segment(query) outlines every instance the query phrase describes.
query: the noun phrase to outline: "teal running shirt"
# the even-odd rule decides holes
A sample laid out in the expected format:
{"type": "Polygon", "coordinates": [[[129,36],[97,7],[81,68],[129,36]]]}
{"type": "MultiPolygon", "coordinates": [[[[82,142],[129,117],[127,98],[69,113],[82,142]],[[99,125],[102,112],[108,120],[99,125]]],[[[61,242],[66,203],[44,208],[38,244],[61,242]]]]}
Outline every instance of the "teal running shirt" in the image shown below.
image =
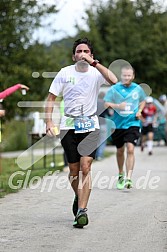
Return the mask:
{"type": "Polygon", "coordinates": [[[128,86],[123,85],[120,81],[118,83],[109,88],[109,89],[104,98],[105,103],[106,102],[110,102],[114,103],[119,104],[123,102],[126,102],[126,106],[124,110],[122,110],[114,109],[114,115],[112,118],[115,124],[117,129],[127,129],[132,126],[135,126],[140,127],[140,120],[136,119],[136,114],[138,110],[139,106],[140,103],[145,99],[146,95],[143,89],[137,84],[133,82],[128,86]]]}

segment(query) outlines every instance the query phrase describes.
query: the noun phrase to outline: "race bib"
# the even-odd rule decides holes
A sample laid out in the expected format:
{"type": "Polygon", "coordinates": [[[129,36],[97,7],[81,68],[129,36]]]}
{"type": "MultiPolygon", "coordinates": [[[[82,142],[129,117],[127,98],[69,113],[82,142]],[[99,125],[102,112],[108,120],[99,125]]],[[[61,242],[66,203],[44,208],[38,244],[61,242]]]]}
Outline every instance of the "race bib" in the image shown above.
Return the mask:
{"type": "Polygon", "coordinates": [[[80,117],[78,117],[74,119],[75,134],[76,133],[83,133],[88,132],[95,131],[95,129],[94,120],[88,117],[84,116],[80,117]]]}
{"type": "Polygon", "coordinates": [[[132,103],[127,103],[125,107],[125,109],[120,111],[120,114],[125,114],[126,115],[133,114],[134,110],[134,107],[132,103]]]}

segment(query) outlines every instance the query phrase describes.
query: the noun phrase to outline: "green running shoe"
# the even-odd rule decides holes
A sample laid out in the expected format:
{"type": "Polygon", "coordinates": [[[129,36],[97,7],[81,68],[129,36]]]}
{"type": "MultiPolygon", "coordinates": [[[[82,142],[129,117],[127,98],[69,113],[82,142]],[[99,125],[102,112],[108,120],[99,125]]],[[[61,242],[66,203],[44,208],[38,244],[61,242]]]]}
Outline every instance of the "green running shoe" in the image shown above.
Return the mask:
{"type": "Polygon", "coordinates": [[[117,189],[121,190],[124,189],[125,185],[125,183],[124,174],[119,174],[118,180],[116,185],[117,189]]]}
{"type": "Polygon", "coordinates": [[[75,196],[72,209],[74,216],[76,216],[78,211],[78,195],[75,195],[75,196]]]}
{"type": "Polygon", "coordinates": [[[81,210],[77,213],[77,214],[73,223],[73,227],[78,228],[82,228],[88,224],[88,217],[86,211],[88,210],[85,208],[81,210]]]}
{"type": "Polygon", "coordinates": [[[132,180],[131,179],[127,179],[125,183],[125,187],[128,189],[132,188],[133,187],[132,180]]]}

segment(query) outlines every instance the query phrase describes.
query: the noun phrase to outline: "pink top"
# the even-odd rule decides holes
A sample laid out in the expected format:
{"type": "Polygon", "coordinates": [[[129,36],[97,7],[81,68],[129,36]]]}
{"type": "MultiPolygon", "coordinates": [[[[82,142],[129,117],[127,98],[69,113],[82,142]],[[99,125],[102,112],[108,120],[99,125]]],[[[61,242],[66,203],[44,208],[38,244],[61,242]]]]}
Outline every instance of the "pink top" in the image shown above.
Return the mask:
{"type": "Polygon", "coordinates": [[[15,92],[16,91],[21,88],[21,84],[17,84],[13,86],[9,88],[8,88],[5,90],[1,92],[0,93],[0,99],[4,99],[8,96],[15,92]]]}

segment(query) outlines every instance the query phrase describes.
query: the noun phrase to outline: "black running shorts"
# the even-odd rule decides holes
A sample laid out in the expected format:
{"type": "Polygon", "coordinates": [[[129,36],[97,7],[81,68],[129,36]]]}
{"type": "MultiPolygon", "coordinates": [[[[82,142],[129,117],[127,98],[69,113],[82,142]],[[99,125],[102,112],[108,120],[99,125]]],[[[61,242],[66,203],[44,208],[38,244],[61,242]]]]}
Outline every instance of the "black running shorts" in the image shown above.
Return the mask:
{"type": "Polygon", "coordinates": [[[142,135],[146,135],[150,132],[154,132],[154,128],[153,128],[152,124],[147,125],[149,126],[143,126],[142,128],[142,132],[141,130],[142,134],[142,135]]]}
{"type": "Polygon", "coordinates": [[[81,157],[86,156],[92,157],[94,160],[97,147],[99,136],[99,130],[91,131],[93,132],[81,133],[74,133],[74,130],[72,129],[70,130],[61,130],[60,133],[61,143],[63,147],[67,157],[68,162],[70,163],[74,163],[79,162],[81,157]]]}
{"type": "Polygon", "coordinates": [[[123,146],[124,144],[129,142],[135,145],[137,144],[138,139],[140,136],[140,128],[135,126],[133,126],[127,129],[116,129],[112,135],[112,143],[118,148],[124,147],[123,146]]]}

